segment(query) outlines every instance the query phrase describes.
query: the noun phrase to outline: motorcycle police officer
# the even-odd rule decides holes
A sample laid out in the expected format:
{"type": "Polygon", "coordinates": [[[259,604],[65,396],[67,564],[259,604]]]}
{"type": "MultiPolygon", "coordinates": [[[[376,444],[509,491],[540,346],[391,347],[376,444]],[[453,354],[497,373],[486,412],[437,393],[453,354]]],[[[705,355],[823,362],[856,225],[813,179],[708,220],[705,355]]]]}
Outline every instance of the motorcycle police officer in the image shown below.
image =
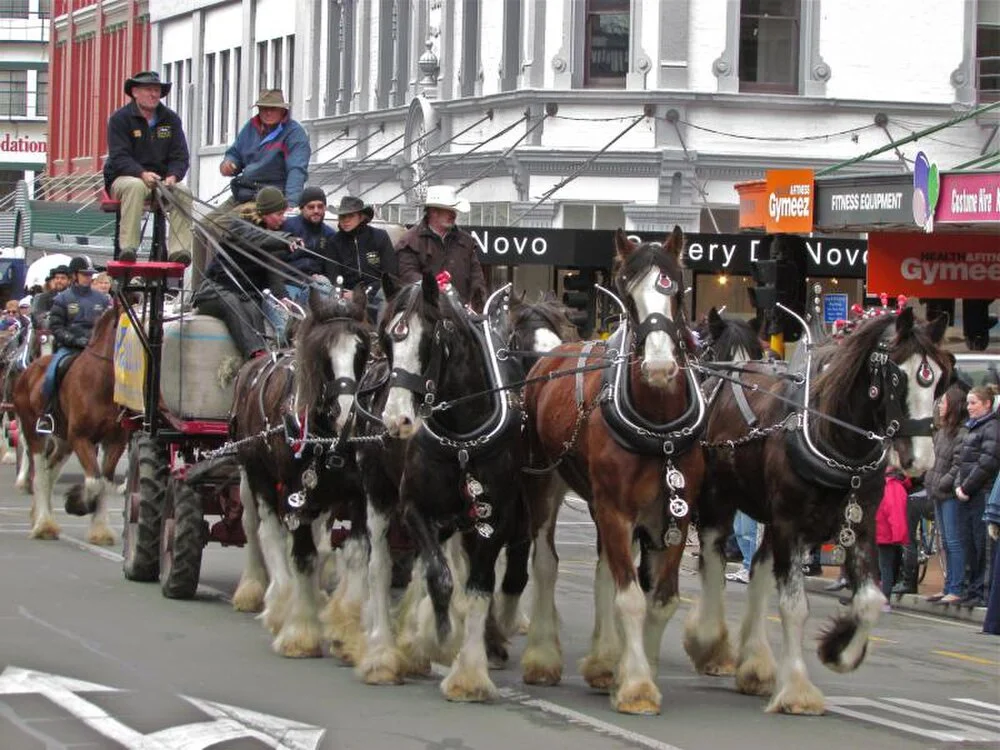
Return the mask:
{"type": "Polygon", "coordinates": [[[91,282],[96,271],[89,259],[83,256],[77,256],[72,259],[69,265],[71,285],[55,297],[49,315],[49,327],[58,349],[53,355],[47,369],[43,383],[43,392],[48,404],[47,412],[39,418],[36,431],[40,433],[50,433],[53,428],[52,414],[55,395],[54,380],[58,364],[63,358],[81,351],[88,345],[94,325],[103,313],[113,305],[110,296],[91,288],[91,282]]]}

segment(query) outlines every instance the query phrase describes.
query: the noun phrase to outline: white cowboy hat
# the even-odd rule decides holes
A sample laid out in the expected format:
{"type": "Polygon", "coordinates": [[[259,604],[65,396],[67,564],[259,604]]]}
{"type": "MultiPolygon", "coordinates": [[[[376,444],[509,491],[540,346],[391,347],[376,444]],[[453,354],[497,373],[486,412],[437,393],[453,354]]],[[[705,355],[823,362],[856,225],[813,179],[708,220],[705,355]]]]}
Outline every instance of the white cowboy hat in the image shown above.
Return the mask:
{"type": "Polygon", "coordinates": [[[431,207],[447,209],[461,213],[465,213],[469,212],[471,205],[467,199],[457,197],[454,187],[447,185],[428,186],[424,207],[431,207]]]}

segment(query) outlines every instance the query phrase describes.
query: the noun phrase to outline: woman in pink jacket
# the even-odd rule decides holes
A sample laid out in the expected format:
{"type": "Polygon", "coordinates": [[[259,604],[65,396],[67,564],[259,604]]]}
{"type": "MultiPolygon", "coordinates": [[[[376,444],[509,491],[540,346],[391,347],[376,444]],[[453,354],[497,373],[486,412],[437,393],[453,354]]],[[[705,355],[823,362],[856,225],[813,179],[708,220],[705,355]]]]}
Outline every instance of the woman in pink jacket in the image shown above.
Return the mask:
{"type": "Polygon", "coordinates": [[[889,466],[886,471],[886,481],[883,497],[876,515],[876,539],[882,592],[888,601],[883,607],[883,611],[890,611],[890,595],[902,557],[903,548],[908,542],[907,499],[910,482],[899,470],[889,466]]]}

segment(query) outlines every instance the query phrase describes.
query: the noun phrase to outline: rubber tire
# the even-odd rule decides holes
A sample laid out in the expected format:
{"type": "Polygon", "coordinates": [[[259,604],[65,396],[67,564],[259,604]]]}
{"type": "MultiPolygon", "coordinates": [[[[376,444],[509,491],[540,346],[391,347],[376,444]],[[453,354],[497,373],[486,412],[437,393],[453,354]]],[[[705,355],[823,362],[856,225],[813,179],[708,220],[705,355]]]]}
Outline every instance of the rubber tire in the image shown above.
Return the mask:
{"type": "Polygon", "coordinates": [[[207,530],[200,499],[197,493],[183,481],[170,479],[168,492],[173,512],[173,527],[172,554],[167,557],[168,564],[164,567],[161,561],[161,588],[164,596],[173,599],[190,599],[194,597],[198,586],[203,549],[207,541],[207,530]]]}
{"type": "Polygon", "coordinates": [[[166,485],[169,474],[166,451],[148,435],[140,433],[133,437],[129,450],[128,477],[124,507],[123,542],[123,572],[126,579],[139,582],[154,582],[158,580],[160,571],[160,531],[166,485]],[[133,536],[130,529],[131,496],[135,486],[136,482],[139,499],[137,525],[133,536]]]}

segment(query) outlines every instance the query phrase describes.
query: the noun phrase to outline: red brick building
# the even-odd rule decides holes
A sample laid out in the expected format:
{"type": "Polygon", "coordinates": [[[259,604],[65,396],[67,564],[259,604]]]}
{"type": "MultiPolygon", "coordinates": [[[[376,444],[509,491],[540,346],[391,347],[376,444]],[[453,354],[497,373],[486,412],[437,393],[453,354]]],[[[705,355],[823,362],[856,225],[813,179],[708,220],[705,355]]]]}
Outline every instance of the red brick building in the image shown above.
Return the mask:
{"type": "Polygon", "coordinates": [[[50,105],[46,194],[58,200],[90,199],[99,183],[99,175],[107,152],[106,123],[111,113],[127,101],[122,88],[125,79],[134,73],[149,68],[150,30],[147,0],[54,0],[49,52],[50,68],[50,105]]]}

